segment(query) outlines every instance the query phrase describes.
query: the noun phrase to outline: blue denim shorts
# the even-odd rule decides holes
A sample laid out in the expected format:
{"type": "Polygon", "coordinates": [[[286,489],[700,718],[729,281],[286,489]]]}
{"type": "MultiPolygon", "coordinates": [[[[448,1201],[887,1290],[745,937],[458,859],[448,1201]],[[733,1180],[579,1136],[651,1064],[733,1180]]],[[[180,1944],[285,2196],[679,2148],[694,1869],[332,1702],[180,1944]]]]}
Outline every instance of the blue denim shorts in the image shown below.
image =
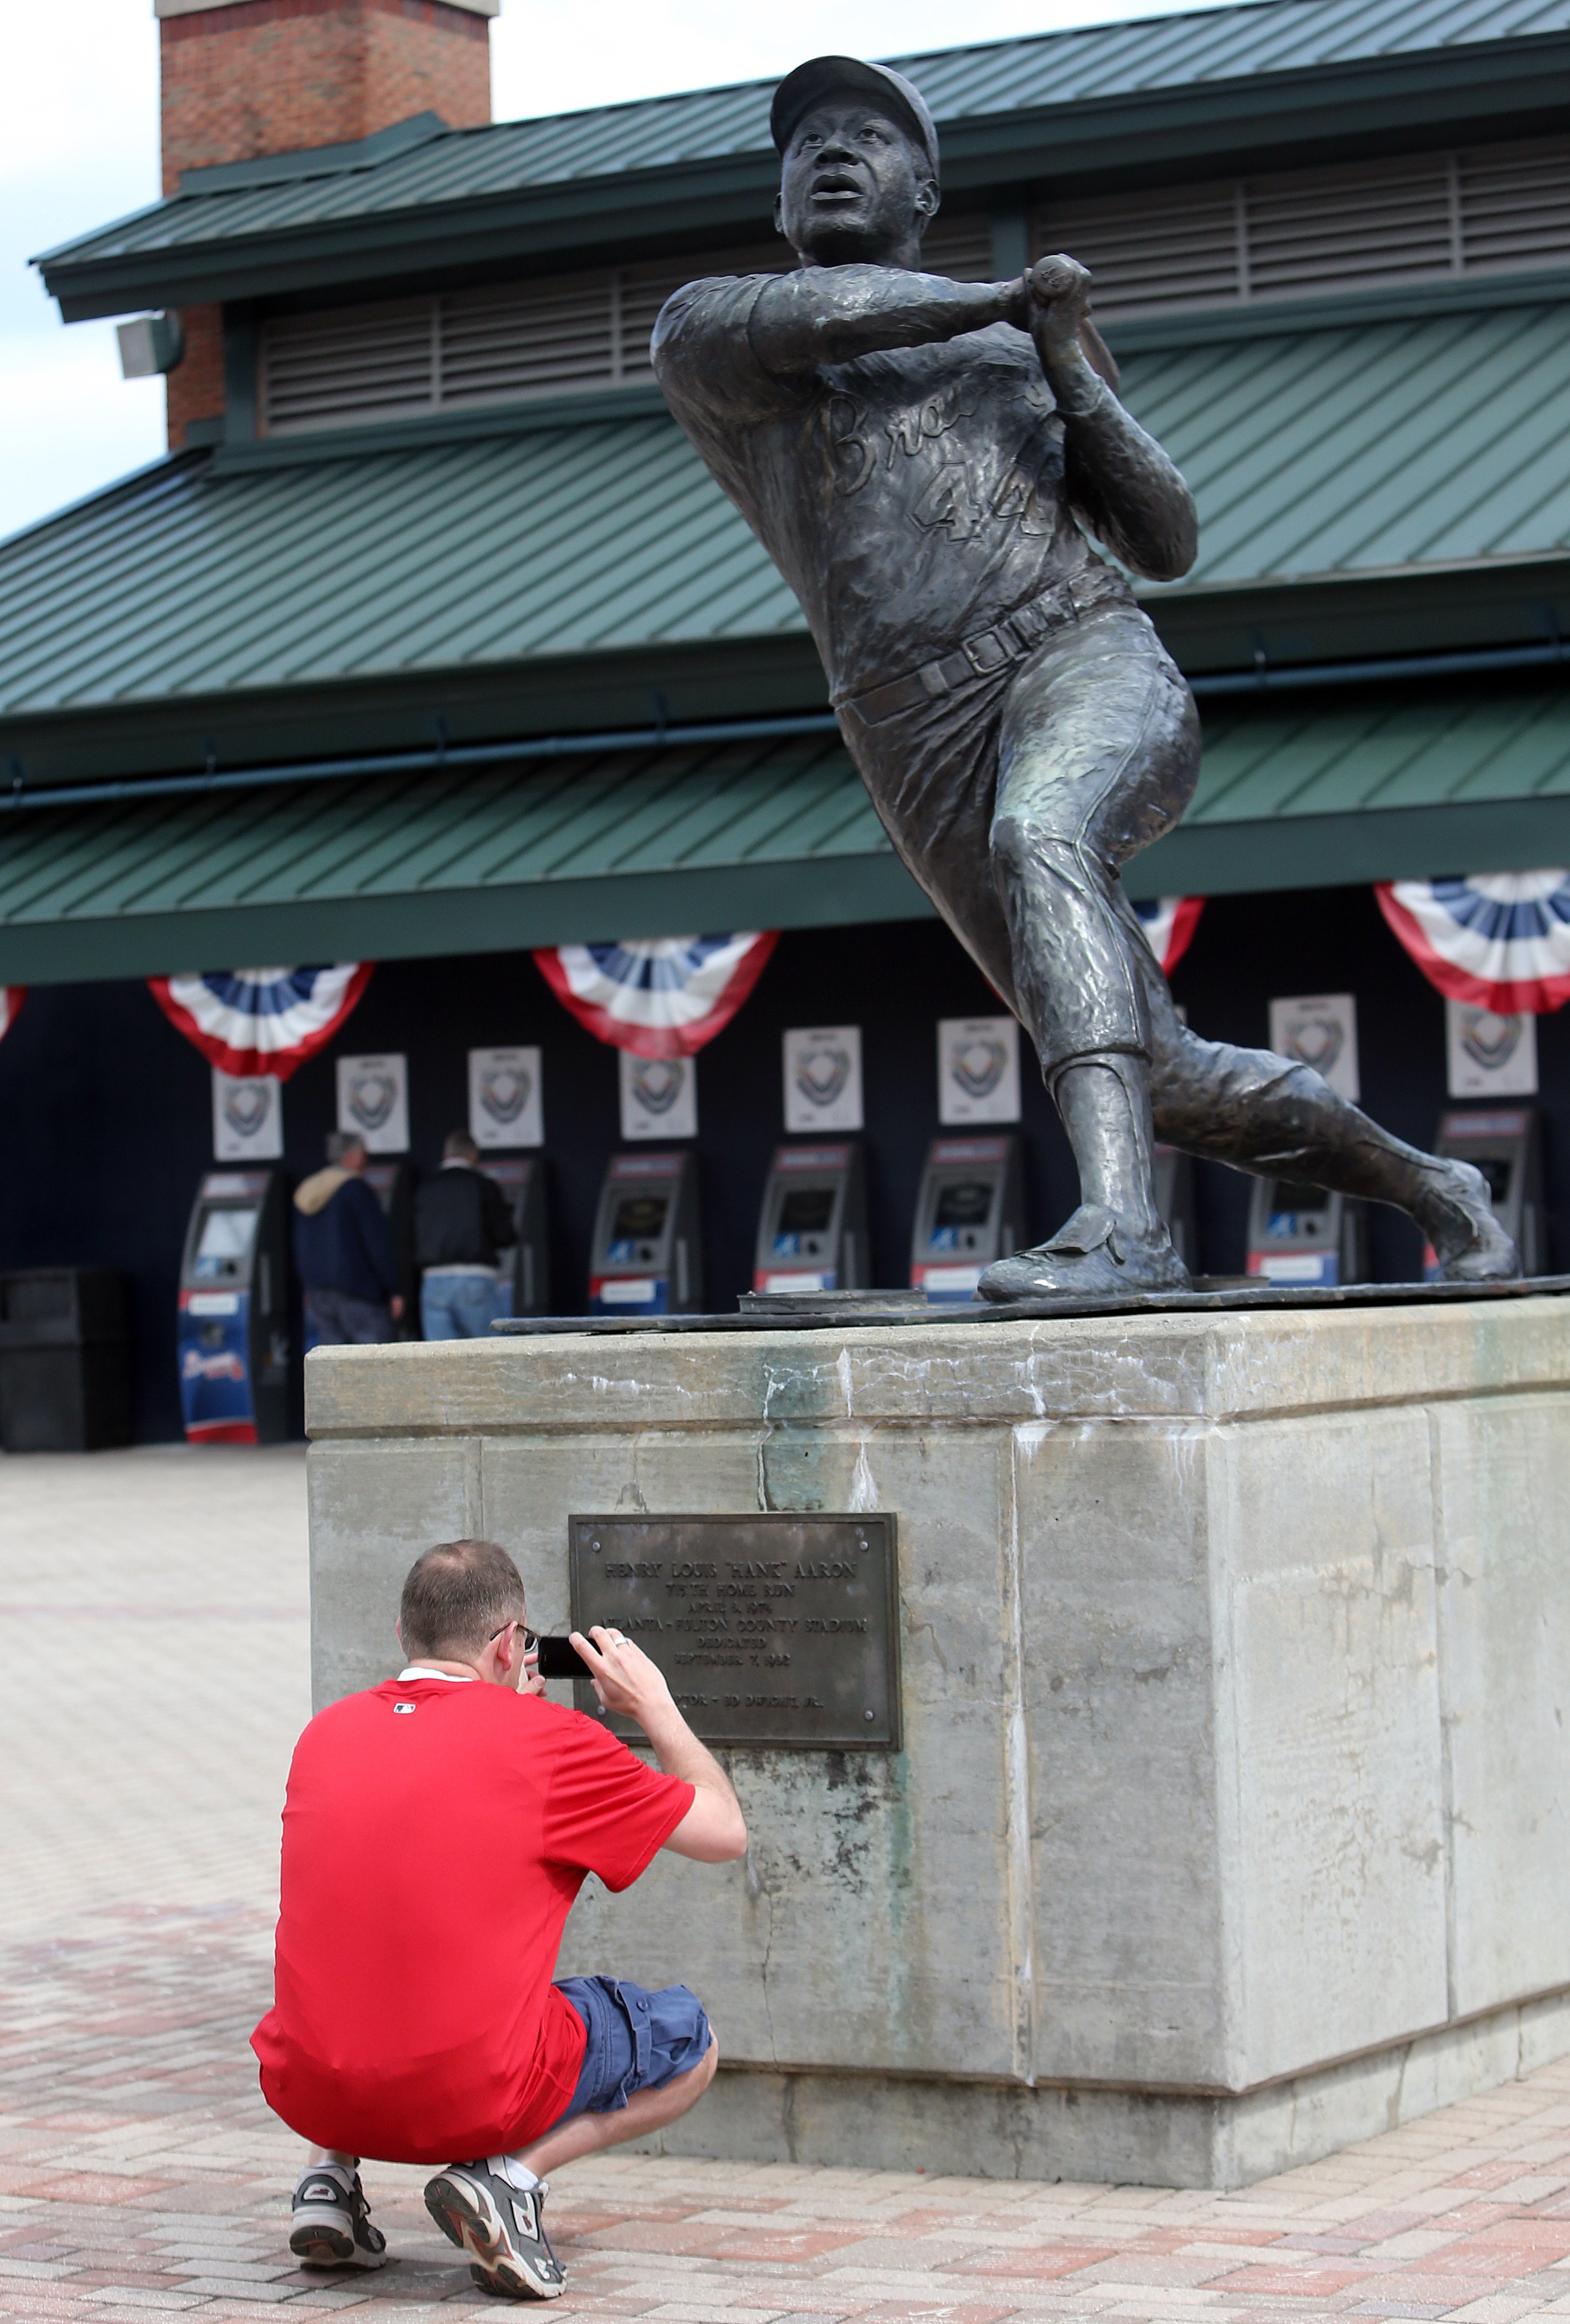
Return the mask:
{"type": "Polygon", "coordinates": [[[556,1986],[585,2024],[587,2037],[583,2067],[572,2099],[559,2119],[565,2122],[582,2113],[620,2111],[638,2090],[661,2088],[701,2063],[712,2042],[709,2020],[696,1997],[684,1985],[652,1992],[628,1979],[598,1976],[559,1979],[556,1986]]]}

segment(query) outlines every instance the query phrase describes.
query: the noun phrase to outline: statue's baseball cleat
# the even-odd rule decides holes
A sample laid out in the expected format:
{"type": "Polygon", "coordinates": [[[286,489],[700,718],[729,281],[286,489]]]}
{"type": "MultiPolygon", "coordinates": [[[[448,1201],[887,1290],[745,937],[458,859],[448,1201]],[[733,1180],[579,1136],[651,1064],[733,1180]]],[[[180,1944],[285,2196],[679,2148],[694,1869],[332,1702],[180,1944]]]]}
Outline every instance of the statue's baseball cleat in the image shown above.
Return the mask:
{"type": "Polygon", "coordinates": [[[1136,1234],[1107,1209],[1084,1204],[1049,1242],[995,1262],[983,1272],[978,1286],[980,1296],[996,1302],[1037,1298],[1062,1292],[1088,1295],[1188,1288],[1191,1277],[1173,1248],[1164,1225],[1149,1233],[1136,1234]]]}

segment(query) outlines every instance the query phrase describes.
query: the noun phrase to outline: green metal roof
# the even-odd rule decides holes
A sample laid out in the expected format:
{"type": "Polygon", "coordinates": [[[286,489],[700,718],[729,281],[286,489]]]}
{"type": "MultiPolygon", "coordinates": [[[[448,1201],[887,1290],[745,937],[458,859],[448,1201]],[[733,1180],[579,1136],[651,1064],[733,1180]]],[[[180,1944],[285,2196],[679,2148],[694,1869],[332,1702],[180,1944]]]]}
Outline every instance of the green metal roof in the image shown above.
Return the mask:
{"type": "MultiPolygon", "coordinates": [[[[256,960],[434,955],[707,927],[845,924],[926,916],[927,901],[898,862],[837,739],[610,755],[528,769],[341,782],[0,816],[0,982],[143,975],[256,960]]],[[[1570,845],[1570,694],[1537,691],[1231,714],[1208,723],[1201,788],[1185,825],[1131,867],[1135,895],[1272,889],[1565,860],[1570,845]]]]}
{"type": "MultiPolygon", "coordinates": [[[[773,82],[752,83],[397,143],[369,140],[358,154],[325,148],[315,174],[280,177],[276,164],[248,165],[260,182],[243,183],[241,168],[194,173],[181,195],[50,252],[38,263],[69,317],[115,311],[159,294],[234,296],[333,278],[312,268],[332,241],[336,277],[367,266],[390,232],[407,266],[410,230],[425,236],[444,217],[447,263],[488,255],[480,235],[494,227],[515,248],[567,246],[622,216],[631,180],[640,205],[699,188],[746,193],[752,211],[775,172],[767,120],[773,82]],[[223,272],[264,248],[282,263],[268,280],[225,281],[223,272]]],[[[1272,111],[1308,98],[1329,107],[1325,133],[1357,131],[1374,81],[1399,79],[1409,122],[1485,115],[1491,106],[1551,106],[1564,92],[1570,0],[1259,0],[1255,3],[902,57],[897,63],[923,88],[943,133],[946,167],[953,183],[984,183],[1005,154],[1015,175],[1052,177],[1076,167],[1152,161],[1153,114],[1180,97],[1203,145],[1235,113],[1229,136],[1258,139],[1272,111]],[[1083,153],[1063,137],[1068,115],[1091,143],[1083,153]],[[1136,119],[1148,124],[1132,152],[1127,143],[1136,119]],[[1496,101],[1483,93],[1494,75],[1501,84],[1496,101]]]]}
{"type": "Polygon", "coordinates": [[[204,454],[177,456],[0,549],[0,715],[453,669],[642,644],[776,633],[803,626],[794,597],[664,411],[381,452],[365,448],[335,458],[281,459],[230,469],[204,454]]]}
{"type": "MultiPolygon", "coordinates": [[[[624,417],[599,409],[432,441],[411,431],[382,451],[372,438],[171,458],[0,547],[0,750],[25,751],[41,721],[170,703],[211,704],[225,763],[235,763],[234,715],[261,694],[485,670],[522,673],[546,659],[803,636],[796,601],[672,421],[646,397],[624,417]]],[[[1200,561],[1188,584],[1151,593],[1155,601],[1281,580],[1517,563],[1570,552],[1570,491],[1561,449],[1570,436],[1570,306],[1503,309],[1132,355],[1125,375],[1127,401],[1175,455],[1197,490],[1202,521],[1200,561]]]]}
{"type": "Polygon", "coordinates": [[[1570,303],[1443,315],[1338,330],[1276,334],[1209,346],[1171,347],[1127,356],[1124,384],[1130,407],[1178,461],[1196,494],[1201,515],[1200,558],[1181,589],[1546,555],[1570,543],[1570,477],[1560,449],[1570,429],[1570,303]]]}

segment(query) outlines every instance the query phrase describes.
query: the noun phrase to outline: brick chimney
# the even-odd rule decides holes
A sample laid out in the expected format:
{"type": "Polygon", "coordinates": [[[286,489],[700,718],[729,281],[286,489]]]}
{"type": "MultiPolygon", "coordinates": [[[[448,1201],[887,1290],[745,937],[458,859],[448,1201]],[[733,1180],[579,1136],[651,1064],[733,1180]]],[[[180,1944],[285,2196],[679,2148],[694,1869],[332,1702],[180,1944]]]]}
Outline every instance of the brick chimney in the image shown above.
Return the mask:
{"type": "MultiPolygon", "coordinates": [[[[161,28],[162,171],[165,195],[177,191],[182,171],[358,140],[424,111],[436,111],[452,128],[485,124],[491,118],[489,24],[501,0],[153,0],[161,28]]],[[[216,307],[183,309],[187,355],[169,378],[169,439],[172,449],[183,442],[189,421],[222,416],[224,401],[221,315],[216,307]]]]}

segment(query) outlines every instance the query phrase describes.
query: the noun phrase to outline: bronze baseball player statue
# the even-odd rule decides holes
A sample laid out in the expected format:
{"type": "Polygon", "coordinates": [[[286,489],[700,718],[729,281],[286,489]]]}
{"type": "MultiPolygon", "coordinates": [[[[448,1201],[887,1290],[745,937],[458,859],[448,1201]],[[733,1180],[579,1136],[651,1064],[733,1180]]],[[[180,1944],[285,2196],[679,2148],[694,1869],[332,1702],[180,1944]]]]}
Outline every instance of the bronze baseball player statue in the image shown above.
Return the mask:
{"type": "Polygon", "coordinates": [[[800,261],[794,272],[696,281],[668,301],[654,332],[654,366],[674,413],[801,600],[848,746],[898,854],[1030,1034],[1079,1168],[1080,1207],[1049,1242],[992,1265],[979,1286],[988,1298],[1179,1287],[1189,1280],[1152,1200],[1152,1138],[1249,1169],[1396,1204],[1418,1220],[1450,1279],[1507,1277],[1520,1270],[1478,1172],[1395,1140],[1300,1063],[1200,1039],[1184,1027],[1119,881],[1120,866],[1178,823],[1197,782],[1201,738],[1191,693],[1119,572],[1089,542],[1150,579],[1180,578],[1197,553],[1196,510],[1182,476],[1116,400],[1116,371],[1088,319],[1088,274],[1069,256],[1047,257],[1014,282],[968,285],[921,272],[921,235],[940,203],[937,134],[921,94],[897,72],[844,57],[803,64],[776,90],[771,127],[784,162],[776,220],[800,261]]]}

